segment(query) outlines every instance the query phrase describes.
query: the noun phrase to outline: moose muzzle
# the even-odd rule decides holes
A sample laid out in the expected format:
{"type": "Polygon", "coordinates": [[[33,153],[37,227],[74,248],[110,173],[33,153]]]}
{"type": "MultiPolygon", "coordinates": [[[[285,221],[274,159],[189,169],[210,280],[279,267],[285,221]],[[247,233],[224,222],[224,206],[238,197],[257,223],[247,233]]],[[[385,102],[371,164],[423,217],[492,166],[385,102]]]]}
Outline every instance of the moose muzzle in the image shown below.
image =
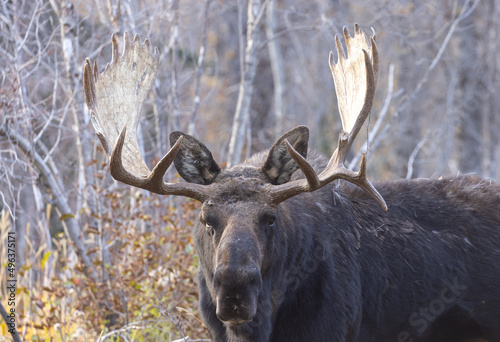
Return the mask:
{"type": "Polygon", "coordinates": [[[219,319],[224,322],[236,324],[240,324],[252,320],[257,311],[257,305],[259,292],[262,286],[262,278],[260,270],[260,263],[261,255],[258,242],[255,236],[250,233],[248,229],[232,227],[226,230],[218,249],[216,267],[214,275],[214,286],[216,297],[216,314],[219,319]]]}
{"type": "Polygon", "coordinates": [[[247,266],[235,268],[224,266],[217,269],[214,276],[214,285],[215,285],[217,305],[216,314],[221,321],[229,323],[238,324],[251,321],[257,312],[257,300],[260,289],[262,285],[262,279],[259,269],[255,266],[247,266]]]}

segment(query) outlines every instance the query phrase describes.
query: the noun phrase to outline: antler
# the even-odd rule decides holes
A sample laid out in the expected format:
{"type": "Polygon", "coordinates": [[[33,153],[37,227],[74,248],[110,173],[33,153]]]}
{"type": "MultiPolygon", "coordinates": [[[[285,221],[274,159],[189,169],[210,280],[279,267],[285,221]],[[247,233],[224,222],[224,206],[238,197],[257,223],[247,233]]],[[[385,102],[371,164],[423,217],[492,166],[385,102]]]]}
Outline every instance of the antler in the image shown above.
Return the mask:
{"type": "Polygon", "coordinates": [[[174,159],[181,145],[182,135],[168,152],[158,163],[151,172],[147,166],[139,149],[136,133],[143,103],[150,89],[156,78],[159,62],[159,56],[157,48],[151,53],[150,41],[146,39],[141,45],[139,36],[135,35],[134,39],[130,40],[128,33],[124,33],[124,52],[119,58],[118,53],[116,34],[112,34],[112,61],[106,67],[103,73],[98,73],[97,61],[93,66],[87,58],[84,68],[84,85],[85,97],[94,129],[106,152],[110,157],[110,174],[118,181],[156,193],[165,195],[169,194],[190,197],[203,202],[208,197],[206,189],[201,184],[181,183],[167,183],[163,181],[163,176],[174,159]]]}
{"type": "Polygon", "coordinates": [[[318,175],[304,157],[299,153],[286,141],[288,151],[305,175],[306,179],[297,180],[280,185],[274,186],[271,190],[271,202],[279,203],[302,192],[314,191],[337,179],[343,179],[357,185],[366,191],[377,201],[384,211],[388,210],[387,205],[382,197],[366,177],[366,157],[363,153],[359,172],[354,172],[345,168],[344,163],[348,152],[355,138],[362,126],[371,109],[377,80],[378,68],[378,54],[375,42],[375,32],[370,39],[370,48],[367,44],[366,36],[355,23],[355,33],[354,38],[350,36],[346,27],[344,27],[344,36],[347,48],[347,59],[339,39],[336,35],[336,45],[338,57],[338,63],[334,64],[332,51],[329,56],[329,62],[335,85],[339,110],[342,123],[342,130],[339,136],[338,147],[332,155],[326,168],[318,175]]]}

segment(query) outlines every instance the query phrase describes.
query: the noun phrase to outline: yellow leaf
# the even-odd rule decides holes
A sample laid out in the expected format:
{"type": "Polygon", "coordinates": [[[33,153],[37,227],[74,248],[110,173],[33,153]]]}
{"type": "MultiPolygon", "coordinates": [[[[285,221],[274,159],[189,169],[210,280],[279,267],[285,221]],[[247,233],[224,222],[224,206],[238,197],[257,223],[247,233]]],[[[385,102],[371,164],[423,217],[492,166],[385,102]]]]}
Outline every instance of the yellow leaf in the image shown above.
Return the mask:
{"type": "Polygon", "coordinates": [[[69,218],[73,218],[76,217],[72,214],[65,214],[61,216],[60,220],[63,221],[69,218]]]}
{"type": "Polygon", "coordinates": [[[50,252],[45,253],[41,261],[41,266],[43,270],[45,266],[45,264],[52,253],[52,251],[48,251],[50,252]]]}

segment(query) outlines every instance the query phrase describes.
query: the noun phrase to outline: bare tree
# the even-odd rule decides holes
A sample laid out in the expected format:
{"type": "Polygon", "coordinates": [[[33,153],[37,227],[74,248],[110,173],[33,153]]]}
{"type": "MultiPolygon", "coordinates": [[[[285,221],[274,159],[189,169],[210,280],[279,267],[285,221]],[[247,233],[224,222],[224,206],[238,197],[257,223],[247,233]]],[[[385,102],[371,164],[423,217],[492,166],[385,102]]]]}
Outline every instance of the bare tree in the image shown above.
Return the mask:
{"type": "Polygon", "coordinates": [[[283,101],[285,81],[284,62],[279,42],[279,38],[275,37],[277,29],[277,21],[276,6],[277,0],[271,0],[267,6],[266,15],[266,36],[268,40],[268,45],[269,57],[273,76],[274,92],[273,96],[274,100],[274,117],[275,121],[274,130],[274,138],[278,139],[281,135],[283,131],[284,110],[284,105],[283,101]]]}
{"type": "MultiPolygon", "coordinates": [[[[237,105],[233,122],[229,147],[228,165],[234,165],[240,162],[245,138],[246,128],[248,121],[253,88],[253,82],[255,75],[258,62],[257,55],[260,36],[260,26],[262,17],[265,12],[266,6],[262,4],[260,0],[252,0],[248,2],[247,11],[247,28],[244,59],[243,59],[237,105]]],[[[240,38],[240,44],[243,44],[243,38],[240,38]]]]}
{"type": "Polygon", "coordinates": [[[465,173],[475,172],[481,174],[483,170],[483,119],[485,106],[481,106],[480,88],[485,86],[482,83],[484,78],[483,74],[484,70],[481,66],[482,62],[478,55],[479,45],[479,33],[474,25],[475,17],[478,12],[473,9],[474,4],[467,1],[464,7],[467,11],[464,15],[462,22],[463,29],[460,33],[460,37],[458,61],[458,90],[457,94],[458,108],[460,108],[460,117],[457,134],[457,138],[458,148],[460,152],[458,164],[460,172],[465,173]]]}

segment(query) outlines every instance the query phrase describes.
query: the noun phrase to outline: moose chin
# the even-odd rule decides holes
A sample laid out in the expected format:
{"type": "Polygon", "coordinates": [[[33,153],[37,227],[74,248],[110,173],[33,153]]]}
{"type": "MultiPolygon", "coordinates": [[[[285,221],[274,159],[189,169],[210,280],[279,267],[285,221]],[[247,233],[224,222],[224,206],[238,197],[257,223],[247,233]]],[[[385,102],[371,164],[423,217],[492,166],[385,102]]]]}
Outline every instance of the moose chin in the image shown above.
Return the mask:
{"type": "Polygon", "coordinates": [[[357,173],[343,166],[348,152],[371,109],[377,81],[378,55],[374,34],[368,39],[356,24],[354,38],[344,29],[347,57],[338,36],[336,37],[337,63],[331,52],[329,62],[334,81],[342,124],[337,148],[329,159],[308,149],[309,130],[302,125],[291,130],[278,139],[269,150],[255,155],[242,164],[221,170],[206,145],[191,136],[177,131],[170,134],[171,149],[151,171],[145,163],[138,146],[136,134],[142,104],[155,80],[160,57],[156,49],[152,53],[149,39],[141,43],[137,35],[133,40],[125,33],[123,54],[118,56],[116,36],[112,36],[112,60],[102,73],[88,59],[84,69],[85,97],[96,133],[110,159],[110,171],[115,180],[159,194],[189,197],[202,203],[195,231],[196,250],[200,261],[198,276],[201,314],[213,341],[285,342],[294,341],[357,342],[466,341],[478,339],[500,342],[500,186],[494,182],[471,176],[425,180],[397,180],[372,184],[367,178],[365,155],[357,173]],[[169,183],[162,179],[172,162],[185,182],[169,183]]]}

